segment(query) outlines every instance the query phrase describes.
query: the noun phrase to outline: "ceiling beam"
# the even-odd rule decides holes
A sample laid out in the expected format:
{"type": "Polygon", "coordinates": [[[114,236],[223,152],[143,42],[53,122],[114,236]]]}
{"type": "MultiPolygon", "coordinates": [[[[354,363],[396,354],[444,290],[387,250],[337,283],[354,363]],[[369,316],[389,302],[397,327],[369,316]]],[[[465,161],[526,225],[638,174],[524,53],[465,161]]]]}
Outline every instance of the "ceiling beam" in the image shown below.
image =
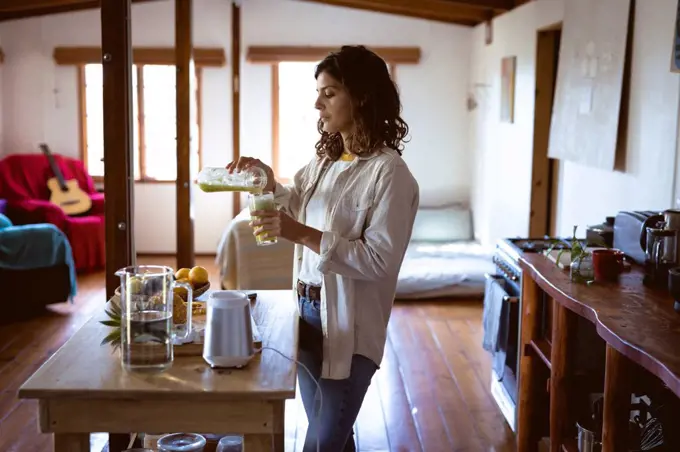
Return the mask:
{"type": "Polygon", "coordinates": [[[514,5],[514,0],[301,0],[335,6],[347,7],[378,12],[386,13],[463,25],[472,26],[485,22],[489,18],[503,13],[511,9],[514,5]]]}
{"type": "MultiPolygon", "coordinates": [[[[100,8],[101,0],[0,0],[0,21],[13,20],[45,15],[100,8]]],[[[132,0],[132,3],[146,2],[155,0],[132,0]]]]}
{"type": "MultiPolygon", "coordinates": [[[[341,46],[331,47],[297,46],[250,46],[247,50],[246,61],[253,63],[275,64],[280,62],[291,61],[298,61],[317,62],[325,58],[328,54],[339,50],[341,46]]],[[[383,58],[387,64],[418,64],[421,57],[421,49],[418,47],[377,47],[369,46],[369,49],[373,51],[383,58]]]]}
{"type": "Polygon", "coordinates": [[[528,1],[530,0],[442,0],[449,3],[458,4],[456,5],[472,6],[480,8],[500,10],[509,10],[514,8],[516,2],[528,1]]]}

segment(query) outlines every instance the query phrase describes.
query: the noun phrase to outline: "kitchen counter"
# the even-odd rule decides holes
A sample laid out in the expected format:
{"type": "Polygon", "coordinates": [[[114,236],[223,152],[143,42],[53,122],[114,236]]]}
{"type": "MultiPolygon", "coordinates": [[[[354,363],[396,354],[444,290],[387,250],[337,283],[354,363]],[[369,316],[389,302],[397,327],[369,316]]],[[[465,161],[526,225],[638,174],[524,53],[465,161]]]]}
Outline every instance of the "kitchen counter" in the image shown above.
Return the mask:
{"type": "Polygon", "coordinates": [[[676,396],[680,397],[680,314],[674,311],[672,298],[666,292],[650,289],[642,284],[643,270],[637,266],[622,275],[618,283],[594,283],[590,285],[572,283],[568,271],[561,269],[539,253],[524,253],[519,260],[523,271],[522,292],[523,304],[521,341],[521,361],[518,451],[536,450],[537,436],[533,426],[537,415],[536,388],[541,360],[550,367],[550,437],[553,451],[577,449],[568,432],[574,420],[570,417],[573,375],[571,360],[575,341],[575,325],[579,315],[593,323],[599,336],[606,342],[606,367],[604,381],[603,452],[624,451],[628,428],[628,411],[632,385],[637,365],[659,378],[676,396]],[[539,314],[543,292],[554,300],[552,323],[552,345],[548,344],[537,336],[539,314]]]}

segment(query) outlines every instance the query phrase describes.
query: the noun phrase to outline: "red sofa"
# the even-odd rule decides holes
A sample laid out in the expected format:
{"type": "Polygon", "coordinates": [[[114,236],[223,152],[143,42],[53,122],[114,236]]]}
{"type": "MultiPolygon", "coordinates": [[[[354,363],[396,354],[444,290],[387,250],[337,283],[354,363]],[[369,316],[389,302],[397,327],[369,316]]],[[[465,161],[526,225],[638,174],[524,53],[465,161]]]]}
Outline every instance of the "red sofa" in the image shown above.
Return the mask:
{"type": "Polygon", "coordinates": [[[53,156],[63,175],[65,180],[76,179],[81,189],[89,195],[92,201],[92,209],[84,216],[68,216],[58,207],[49,202],[50,192],[47,186],[47,180],[53,176],[47,157],[42,154],[11,154],[0,160],[0,198],[4,198],[7,202],[5,214],[17,225],[43,223],[50,223],[56,226],[66,234],[71,245],[77,272],[83,272],[103,269],[105,265],[105,240],[104,195],[96,191],[94,183],[81,161],[59,155],[53,156]]]}

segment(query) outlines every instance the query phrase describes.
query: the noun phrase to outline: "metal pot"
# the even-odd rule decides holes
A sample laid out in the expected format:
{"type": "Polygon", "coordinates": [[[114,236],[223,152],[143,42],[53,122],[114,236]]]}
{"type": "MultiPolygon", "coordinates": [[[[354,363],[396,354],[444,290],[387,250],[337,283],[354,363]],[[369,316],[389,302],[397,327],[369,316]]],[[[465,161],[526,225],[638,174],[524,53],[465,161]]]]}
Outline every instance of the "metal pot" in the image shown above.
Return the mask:
{"type": "Polygon", "coordinates": [[[578,452],[601,452],[602,448],[602,443],[599,441],[597,441],[596,433],[588,429],[577,423],[578,436],[577,438],[578,452]]]}

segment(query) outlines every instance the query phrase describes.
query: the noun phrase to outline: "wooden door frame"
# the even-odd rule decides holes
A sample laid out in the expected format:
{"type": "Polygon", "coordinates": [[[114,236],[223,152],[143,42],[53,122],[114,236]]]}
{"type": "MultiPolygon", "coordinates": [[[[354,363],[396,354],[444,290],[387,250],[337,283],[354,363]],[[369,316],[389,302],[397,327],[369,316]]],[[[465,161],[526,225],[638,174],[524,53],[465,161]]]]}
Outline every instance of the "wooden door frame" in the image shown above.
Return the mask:
{"type": "Polygon", "coordinates": [[[560,161],[548,158],[548,153],[554,96],[557,74],[557,65],[562,23],[537,31],[536,66],[536,79],[534,125],[531,192],[529,227],[529,237],[539,238],[546,235],[555,235],[555,210],[558,189],[557,182],[560,161]]]}

